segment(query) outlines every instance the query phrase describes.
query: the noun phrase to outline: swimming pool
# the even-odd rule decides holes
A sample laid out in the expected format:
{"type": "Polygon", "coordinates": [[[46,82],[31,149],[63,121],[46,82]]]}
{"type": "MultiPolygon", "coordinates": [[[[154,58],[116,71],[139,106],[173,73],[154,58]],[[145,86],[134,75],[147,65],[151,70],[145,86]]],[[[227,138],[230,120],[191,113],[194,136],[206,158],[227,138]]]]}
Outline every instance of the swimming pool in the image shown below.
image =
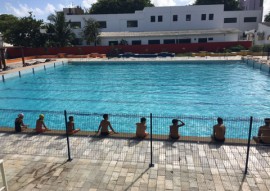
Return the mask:
{"type": "Polygon", "coordinates": [[[24,74],[20,79],[19,77],[8,79],[4,83],[0,83],[0,101],[1,109],[34,110],[59,111],[67,110],[72,111],[84,111],[96,113],[105,113],[152,114],[181,115],[213,116],[232,117],[243,116],[268,117],[270,105],[270,79],[267,74],[254,69],[239,61],[187,61],[183,62],[175,61],[166,62],[162,61],[156,62],[94,62],[88,63],[74,62],[54,68],[48,68],[32,74],[24,74]]]}

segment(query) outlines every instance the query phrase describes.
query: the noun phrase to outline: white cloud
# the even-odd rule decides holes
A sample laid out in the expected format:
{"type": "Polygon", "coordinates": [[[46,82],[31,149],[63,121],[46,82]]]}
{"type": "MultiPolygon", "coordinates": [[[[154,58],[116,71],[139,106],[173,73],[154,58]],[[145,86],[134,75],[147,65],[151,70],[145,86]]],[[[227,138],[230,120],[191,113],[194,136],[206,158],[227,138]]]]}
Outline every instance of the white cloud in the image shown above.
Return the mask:
{"type": "Polygon", "coordinates": [[[264,13],[263,14],[264,16],[263,17],[263,21],[264,19],[265,14],[266,16],[270,11],[270,0],[264,0],[264,13]]]}
{"type": "Polygon", "coordinates": [[[187,5],[192,4],[196,1],[194,0],[166,0],[168,1],[160,0],[151,0],[152,3],[156,6],[170,6],[183,5],[187,5]]]}
{"type": "Polygon", "coordinates": [[[48,3],[45,8],[45,12],[48,13],[54,13],[56,10],[55,6],[49,3],[48,3]]]}
{"type": "Polygon", "coordinates": [[[82,3],[82,7],[89,8],[93,5],[92,4],[97,2],[97,0],[83,0],[82,3]]]}
{"type": "Polygon", "coordinates": [[[20,17],[28,16],[31,11],[33,15],[38,17],[48,15],[55,12],[54,11],[57,9],[51,4],[49,2],[46,6],[44,10],[40,10],[42,9],[36,7],[36,8],[29,7],[27,4],[20,4],[16,7],[9,3],[5,3],[5,7],[6,9],[9,13],[14,15],[20,17]]]}

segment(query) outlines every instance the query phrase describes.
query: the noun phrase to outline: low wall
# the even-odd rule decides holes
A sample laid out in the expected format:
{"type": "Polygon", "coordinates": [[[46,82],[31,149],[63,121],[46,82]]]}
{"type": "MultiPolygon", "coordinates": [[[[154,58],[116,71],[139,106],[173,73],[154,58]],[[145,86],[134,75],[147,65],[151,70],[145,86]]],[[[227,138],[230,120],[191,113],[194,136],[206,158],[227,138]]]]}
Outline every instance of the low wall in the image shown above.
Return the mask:
{"type": "MultiPolygon", "coordinates": [[[[234,42],[226,42],[204,43],[178,44],[171,44],[149,45],[129,45],[107,46],[77,46],[73,47],[51,48],[24,48],[24,56],[52,55],[55,55],[63,53],[66,54],[81,55],[85,55],[93,53],[106,54],[113,52],[121,53],[128,52],[143,54],[146,53],[172,52],[174,53],[197,52],[203,51],[214,52],[221,52],[225,49],[234,46],[241,45],[247,49],[251,47],[252,43],[251,41],[236,41],[234,42]]],[[[11,47],[7,49],[7,54],[8,58],[16,58],[21,57],[21,48],[11,47]]]]}

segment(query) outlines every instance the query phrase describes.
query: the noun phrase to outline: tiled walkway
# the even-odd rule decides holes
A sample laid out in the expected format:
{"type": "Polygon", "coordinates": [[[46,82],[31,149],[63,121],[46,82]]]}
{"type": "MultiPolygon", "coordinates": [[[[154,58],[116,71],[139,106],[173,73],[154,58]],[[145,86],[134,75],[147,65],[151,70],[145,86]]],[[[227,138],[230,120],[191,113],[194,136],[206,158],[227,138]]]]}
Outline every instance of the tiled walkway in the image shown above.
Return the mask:
{"type": "Polygon", "coordinates": [[[89,137],[71,137],[71,154],[74,159],[70,162],[66,162],[66,138],[57,136],[28,135],[18,134],[6,134],[2,133],[0,136],[1,143],[0,158],[4,158],[4,162],[8,183],[10,190],[108,190],[203,190],[270,190],[270,149],[267,147],[252,147],[250,152],[251,156],[249,163],[249,172],[246,177],[242,176],[245,165],[246,147],[240,146],[216,145],[193,143],[158,141],[153,142],[154,162],[154,168],[148,168],[150,160],[150,143],[147,141],[140,141],[133,139],[104,139],[89,137]],[[6,154],[8,153],[19,153],[17,154],[6,154]]]}

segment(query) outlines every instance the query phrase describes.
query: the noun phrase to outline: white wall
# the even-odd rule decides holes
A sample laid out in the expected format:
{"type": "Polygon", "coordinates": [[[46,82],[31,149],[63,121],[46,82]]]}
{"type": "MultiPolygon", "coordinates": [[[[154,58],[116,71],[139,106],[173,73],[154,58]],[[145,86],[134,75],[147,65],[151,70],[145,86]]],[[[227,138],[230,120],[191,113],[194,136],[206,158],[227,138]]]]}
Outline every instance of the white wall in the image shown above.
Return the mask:
{"type": "Polygon", "coordinates": [[[191,43],[198,43],[198,39],[201,38],[213,38],[213,40],[207,42],[216,42],[233,41],[237,41],[238,39],[238,34],[236,33],[232,34],[222,34],[210,35],[188,36],[172,36],[154,37],[121,37],[123,38],[117,37],[113,37],[109,38],[103,37],[101,40],[101,45],[103,46],[107,46],[109,45],[109,41],[118,41],[118,43],[123,39],[127,41],[129,45],[131,45],[133,40],[141,40],[142,45],[148,45],[148,40],[160,40],[160,44],[163,44],[164,39],[191,39],[191,43]]]}
{"type": "MultiPolygon", "coordinates": [[[[138,32],[161,31],[175,31],[192,30],[215,29],[231,28],[240,30],[241,32],[239,35],[240,38],[244,31],[255,29],[257,28],[257,24],[261,21],[262,17],[262,10],[240,11],[224,11],[224,5],[200,5],[198,6],[183,6],[161,7],[147,7],[141,11],[137,11],[131,14],[115,14],[93,15],[66,15],[66,20],[73,22],[81,22],[82,29],[74,29],[75,34],[79,37],[81,37],[81,32],[84,25],[84,19],[94,18],[97,21],[106,21],[107,25],[107,28],[101,30],[101,32],[138,32]],[[138,20],[138,27],[130,28],[127,27],[127,20],[138,20]],[[249,23],[244,23],[244,17],[257,17],[257,22],[249,23]],[[230,18],[235,16],[237,19],[237,23],[224,23],[224,18],[230,18]],[[191,15],[191,21],[186,21],[186,17],[187,13],[191,15]],[[158,17],[160,14],[163,18],[163,22],[158,22],[158,17]],[[151,16],[155,16],[157,21],[153,22],[150,21],[151,16]],[[206,20],[201,20],[201,15],[206,13],[206,20]],[[214,14],[214,20],[209,20],[209,14],[214,14]],[[173,15],[178,15],[178,21],[173,21],[173,15]]],[[[237,40],[233,34],[233,36],[227,35],[223,40],[237,40]]],[[[221,40],[221,37],[217,38],[221,40]]]]}

